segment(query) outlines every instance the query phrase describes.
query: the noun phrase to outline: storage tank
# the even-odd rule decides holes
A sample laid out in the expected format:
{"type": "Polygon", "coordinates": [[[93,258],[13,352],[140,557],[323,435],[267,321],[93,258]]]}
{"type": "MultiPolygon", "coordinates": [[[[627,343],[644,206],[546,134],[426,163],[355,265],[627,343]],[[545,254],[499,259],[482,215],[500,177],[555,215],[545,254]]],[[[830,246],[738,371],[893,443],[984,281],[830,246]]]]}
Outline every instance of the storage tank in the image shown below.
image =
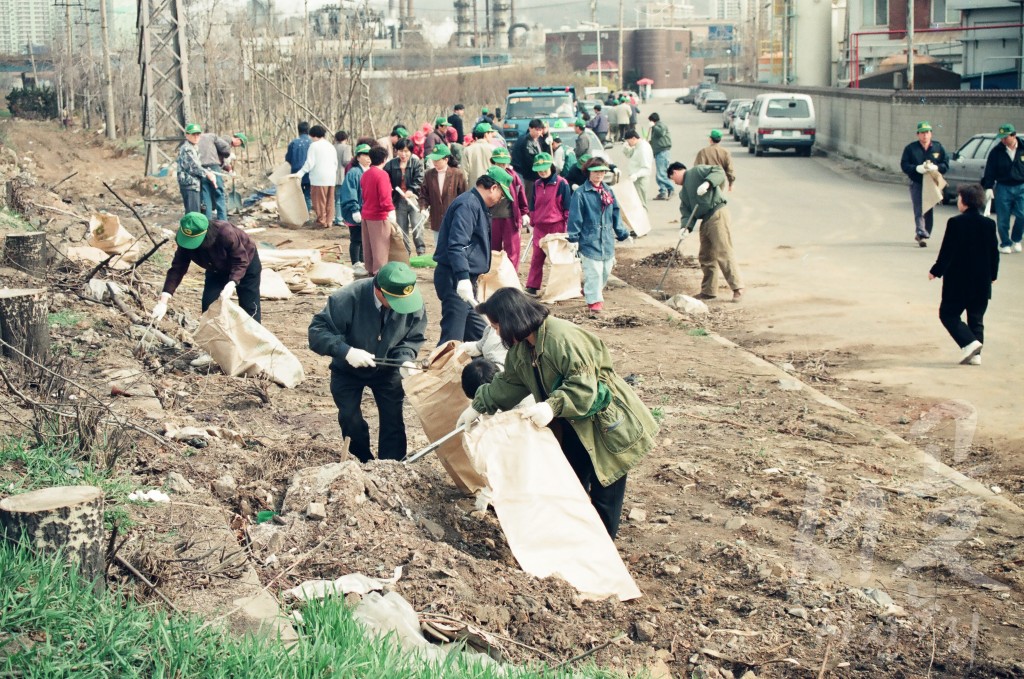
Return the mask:
{"type": "Polygon", "coordinates": [[[793,13],[791,24],[793,34],[792,43],[793,84],[804,86],[830,87],[832,32],[831,34],[832,13],[830,0],[789,0],[793,13]]]}

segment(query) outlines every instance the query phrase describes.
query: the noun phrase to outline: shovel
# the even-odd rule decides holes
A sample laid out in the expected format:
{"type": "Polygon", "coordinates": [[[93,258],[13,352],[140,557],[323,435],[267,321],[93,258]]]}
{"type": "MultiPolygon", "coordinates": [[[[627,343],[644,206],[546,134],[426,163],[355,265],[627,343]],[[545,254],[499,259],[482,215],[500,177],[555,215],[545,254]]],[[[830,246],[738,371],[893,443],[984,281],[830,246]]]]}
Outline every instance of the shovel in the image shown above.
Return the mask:
{"type": "Polygon", "coordinates": [[[466,427],[464,424],[456,427],[453,431],[449,433],[415,453],[406,457],[403,461],[406,465],[415,462],[423,457],[436,450],[447,441],[464,431],[466,427]]]}
{"type": "Polygon", "coordinates": [[[236,191],[235,179],[232,175],[232,187],[230,192],[226,197],[226,205],[229,212],[238,213],[242,207],[242,199],[239,193],[236,191]]]}
{"type": "Polygon", "coordinates": [[[651,296],[659,300],[664,300],[670,296],[661,289],[671,268],[675,261],[679,248],[686,237],[690,232],[690,227],[694,220],[697,209],[696,205],[682,230],[682,234],[671,254],[669,261],[663,274],[657,286],[650,291],[651,296]]]}

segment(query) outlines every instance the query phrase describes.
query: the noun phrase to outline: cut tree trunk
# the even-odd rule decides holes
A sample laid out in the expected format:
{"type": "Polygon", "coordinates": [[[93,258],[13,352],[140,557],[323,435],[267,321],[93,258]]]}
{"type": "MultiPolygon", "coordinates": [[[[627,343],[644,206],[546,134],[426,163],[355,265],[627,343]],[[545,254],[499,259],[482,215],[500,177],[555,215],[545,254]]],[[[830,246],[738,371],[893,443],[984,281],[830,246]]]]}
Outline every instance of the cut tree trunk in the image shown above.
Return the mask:
{"type": "Polygon", "coordinates": [[[45,230],[36,232],[10,233],[5,237],[3,255],[0,261],[4,264],[37,277],[44,273],[47,267],[47,247],[45,230]]]}
{"type": "Polygon", "coordinates": [[[0,292],[0,337],[3,341],[3,355],[20,362],[24,360],[23,354],[40,363],[47,357],[49,348],[49,329],[47,321],[47,303],[43,296],[45,289],[12,289],[2,288],[0,292]]]}
{"type": "Polygon", "coordinates": [[[97,591],[104,590],[106,571],[103,518],[103,493],[100,488],[92,486],[49,487],[0,500],[0,536],[9,542],[17,543],[21,541],[35,553],[50,555],[60,554],[76,567],[85,581],[93,583],[97,591]]]}

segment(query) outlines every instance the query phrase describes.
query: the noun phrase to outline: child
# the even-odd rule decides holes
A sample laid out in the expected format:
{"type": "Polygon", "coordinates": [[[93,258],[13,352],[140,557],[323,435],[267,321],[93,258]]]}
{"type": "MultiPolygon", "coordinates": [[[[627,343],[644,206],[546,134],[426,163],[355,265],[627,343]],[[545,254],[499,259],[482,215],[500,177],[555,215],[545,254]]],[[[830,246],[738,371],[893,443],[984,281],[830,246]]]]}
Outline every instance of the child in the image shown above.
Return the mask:
{"type": "Polygon", "coordinates": [[[475,396],[477,389],[484,384],[490,383],[501,370],[497,364],[482,357],[476,357],[463,370],[461,378],[461,382],[463,390],[466,396],[471,399],[475,396]]]}
{"type": "Polygon", "coordinates": [[[566,231],[572,193],[567,181],[553,172],[553,163],[552,156],[542,152],[535,156],[532,168],[541,177],[535,181],[530,212],[533,232],[531,261],[525,289],[526,294],[536,297],[543,281],[543,267],[546,257],[539,244],[544,236],[553,233],[562,233],[566,231]]]}

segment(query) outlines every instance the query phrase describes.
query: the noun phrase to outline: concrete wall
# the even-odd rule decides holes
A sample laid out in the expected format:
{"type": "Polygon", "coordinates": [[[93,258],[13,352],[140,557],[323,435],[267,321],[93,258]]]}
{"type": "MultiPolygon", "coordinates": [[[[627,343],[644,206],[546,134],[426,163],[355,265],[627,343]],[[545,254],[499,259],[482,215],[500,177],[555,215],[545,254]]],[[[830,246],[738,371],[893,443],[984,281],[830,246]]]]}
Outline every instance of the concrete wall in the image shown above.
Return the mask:
{"type": "Polygon", "coordinates": [[[927,119],[934,127],[933,138],[944,146],[950,154],[972,135],[984,132],[996,132],[1001,123],[1009,122],[1019,127],[1024,125],[1024,92],[905,91],[901,92],[797,87],[766,89],[762,86],[731,84],[726,83],[720,87],[730,98],[752,98],[758,94],[779,91],[807,93],[813,98],[817,119],[816,145],[829,151],[866,161],[874,165],[899,172],[899,161],[903,148],[915,138],[916,124],[927,119]]]}

